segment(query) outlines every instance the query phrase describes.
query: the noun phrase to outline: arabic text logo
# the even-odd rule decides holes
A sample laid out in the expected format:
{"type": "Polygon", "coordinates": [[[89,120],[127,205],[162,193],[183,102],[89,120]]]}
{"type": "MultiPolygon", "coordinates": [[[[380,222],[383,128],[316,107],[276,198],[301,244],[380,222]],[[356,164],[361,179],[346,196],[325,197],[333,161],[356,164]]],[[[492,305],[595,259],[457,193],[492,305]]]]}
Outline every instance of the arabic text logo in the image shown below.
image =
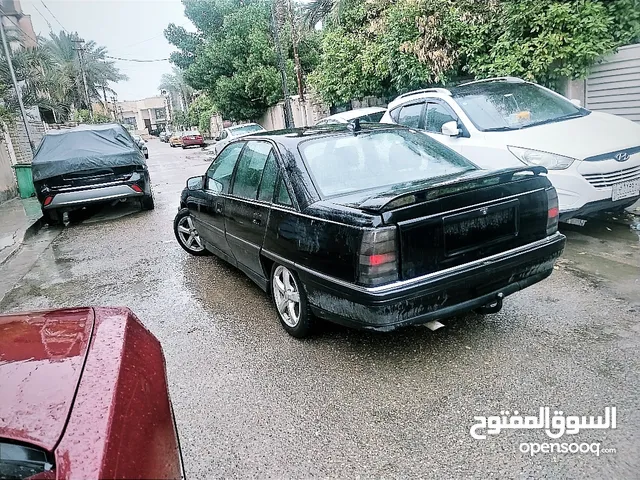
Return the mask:
{"type": "Polygon", "coordinates": [[[616,429],[616,407],[606,407],[604,420],[599,416],[565,416],[562,411],[553,411],[553,416],[550,416],[550,407],[540,407],[538,416],[521,416],[518,411],[514,411],[513,415],[509,416],[509,411],[501,411],[499,416],[475,416],[474,419],[477,423],[472,426],[470,430],[471,436],[476,439],[486,439],[486,435],[495,435],[500,434],[502,430],[515,429],[543,429],[550,438],[557,439],[566,434],[574,435],[585,429],[616,429]],[[487,433],[478,432],[480,430],[487,433]]]}

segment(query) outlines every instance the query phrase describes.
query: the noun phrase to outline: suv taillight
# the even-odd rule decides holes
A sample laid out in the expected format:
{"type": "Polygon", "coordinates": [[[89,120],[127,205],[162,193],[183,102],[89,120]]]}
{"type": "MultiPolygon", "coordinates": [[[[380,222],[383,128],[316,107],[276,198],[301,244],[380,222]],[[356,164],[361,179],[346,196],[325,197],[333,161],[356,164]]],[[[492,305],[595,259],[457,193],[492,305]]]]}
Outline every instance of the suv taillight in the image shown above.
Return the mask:
{"type": "Polygon", "coordinates": [[[547,230],[546,229],[547,236],[554,234],[558,229],[559,214],[559,210],[558,197],[555,188],[551,187],[552,188],[547,189],[548,207],[547,230]]]}
{"type": "Polygon", "coordinates": [[[375,286],[380,285],[398,280],[398,269],[397,236],[396,227],[387,227],[370,230],[366,230],[363,234],[359,255],[358,270],[358,283],[367,286],[375,286]]]}

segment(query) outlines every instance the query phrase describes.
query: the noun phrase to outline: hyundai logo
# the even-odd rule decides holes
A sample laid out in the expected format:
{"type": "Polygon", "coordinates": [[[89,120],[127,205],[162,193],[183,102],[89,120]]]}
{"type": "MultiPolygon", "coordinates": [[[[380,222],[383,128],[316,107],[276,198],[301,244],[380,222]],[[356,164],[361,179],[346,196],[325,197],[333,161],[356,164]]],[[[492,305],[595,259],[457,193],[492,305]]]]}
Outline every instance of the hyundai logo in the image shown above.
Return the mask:
{"type": "Polygon", "coordinates": [[[484,216],[485,215],[487,215],[488,211],[489,210],[485,207],[484,207],[480,209],[479,208],[479,213],[484,216]]]}
{"type": "Polygon", "coordinates": [[[627,161],[630,157],[630,155],[629,154],[625,152],[623,152],[616,154],[615,157],[614,157],[616,161],[621,162],[627,161]]]}

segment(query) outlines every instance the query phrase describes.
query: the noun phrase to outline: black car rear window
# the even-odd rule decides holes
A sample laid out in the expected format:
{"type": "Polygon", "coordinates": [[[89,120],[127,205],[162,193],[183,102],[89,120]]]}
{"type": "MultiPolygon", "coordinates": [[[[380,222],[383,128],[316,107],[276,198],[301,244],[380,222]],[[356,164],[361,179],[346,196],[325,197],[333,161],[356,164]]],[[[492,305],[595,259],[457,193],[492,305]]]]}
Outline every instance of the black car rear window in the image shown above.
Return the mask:
{"type": "Polygon", "coordinates": [[[477,169],[475,165],[455,152],[424,134],[413,130],[394,129],[392,130],[368,131],[357,134],[338,134],[304,142],[299,145],[299,150],[322,196],[329,196],[389,185],[456,174],[477,169]]]}

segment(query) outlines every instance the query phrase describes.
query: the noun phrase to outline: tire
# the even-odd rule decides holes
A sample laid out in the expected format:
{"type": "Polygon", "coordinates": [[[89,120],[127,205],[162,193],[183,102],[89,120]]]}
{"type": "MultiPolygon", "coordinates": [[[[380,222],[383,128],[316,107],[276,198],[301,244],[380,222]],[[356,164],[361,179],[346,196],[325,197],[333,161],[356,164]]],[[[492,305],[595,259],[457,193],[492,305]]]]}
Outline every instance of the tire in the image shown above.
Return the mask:
{"type": "Polygon", "coordinates": [[[313,318],[309,308],[305,291],[303,286],[295,272],[280,264],[274,263],[270,275],[271,294],[275,308],[283,328],[292,336],[298,338],[304,338],[309,336],[313,331],[313,318]]]}
{"type": "Polygon", "coordinates": [[[186,146],[182,145],[182,148],[183,150],[186,149],[186,146]]]}
{"type": "Polygon", "coordinates": [[[146,160],[147,159],[149,158],[149,154],[148,153],[144,155],[146,160]]]}
{"type": "Polygon", "coordinates": [[[42,210],[44,222],[51,226],[58,225],[63,225],[63,213],[55,209],[50,209],[48,210],[42,210]]]}
{"type": "Polygon", "coordinates": [[[148,211],[150,210],[154,210],[155,206],[153,194],[152,193],[149,195],[145,195],[141,200],[141,204],[142,210],[148,211]]]}
{"type": "Polygon", "coordinates": [[[184,208],[179,211],[174,220],[174,233],[178,242],[183,249],[192,255],[197,256],[205,256],[211,254],[206,249],[195,228],[190,212],[187,208],[184,208]],[[195,235],[191,244],[189,244],[189,239],[194,232],[195,235]],[[184,231],[185,227],[188,231],[184,231]]]}

